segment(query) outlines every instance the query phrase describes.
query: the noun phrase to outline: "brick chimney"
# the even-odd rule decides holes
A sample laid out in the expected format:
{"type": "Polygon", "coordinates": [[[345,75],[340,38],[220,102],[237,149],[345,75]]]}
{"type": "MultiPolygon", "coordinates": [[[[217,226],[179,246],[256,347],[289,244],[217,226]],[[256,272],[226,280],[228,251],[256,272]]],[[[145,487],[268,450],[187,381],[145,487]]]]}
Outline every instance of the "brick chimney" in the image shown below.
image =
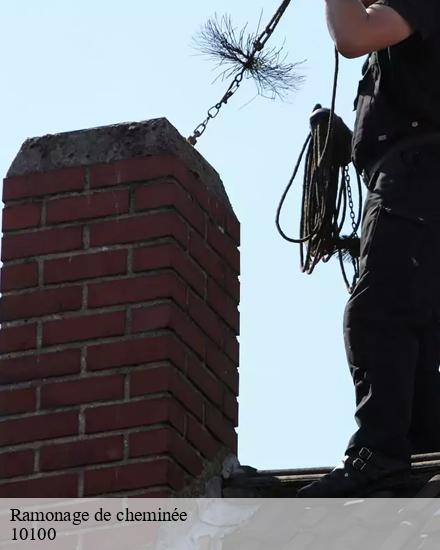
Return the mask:
{"type": "Polygon", "coordinates": [[[4,180],[0,323],[0,497],[70,497],[119,494],[141,496],[202,495],[205,481],[217,474],[225,455],[236,452],[238,376],[239,226],[218,174],[181,136],[165,118],[139,123],[130,123],[28,139],[23,145],[4,180]]]}

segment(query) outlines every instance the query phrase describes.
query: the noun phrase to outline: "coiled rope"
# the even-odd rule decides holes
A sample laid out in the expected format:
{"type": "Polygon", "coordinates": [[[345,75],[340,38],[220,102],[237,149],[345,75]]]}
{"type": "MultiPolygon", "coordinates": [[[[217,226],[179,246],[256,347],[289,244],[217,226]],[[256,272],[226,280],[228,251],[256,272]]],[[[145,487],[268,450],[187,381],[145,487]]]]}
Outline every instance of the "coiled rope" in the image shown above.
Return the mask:
{"type": "Polygon", "coordinates": [[[339,117],[335,113],[335,108],[339,66],[339,54],[335,48],[335,67],[331,106],[330,110],[321,108],[321,104],[316,105],[310,119],[311,130],[305,141],[291,177],[282,195],[276,214],[276,226],[280,234],[286,241],[300,245],[300,261],[302,271],[310,275],[320,261],[326,262],[334,255],[338,256],[344,281],[350,294],[359,278],[359,245],[358,230],[360,225],[362,204],[362,185],[360,176],[356,171],[359,202],[357,214],[355,213],[349,171],[349,165],[351,161],[351,132],[339,117]],[[282,209],[299,171],[305,154],[305,160],[299,237],[295,238],[288,236],[281,227],[280,220],[282,209]],[[348,210],[351,220],[351,235],[341,236],[348,210]],[[346,260],[352,265],[353,274],[350,282],[345,265],[346,260]]]}

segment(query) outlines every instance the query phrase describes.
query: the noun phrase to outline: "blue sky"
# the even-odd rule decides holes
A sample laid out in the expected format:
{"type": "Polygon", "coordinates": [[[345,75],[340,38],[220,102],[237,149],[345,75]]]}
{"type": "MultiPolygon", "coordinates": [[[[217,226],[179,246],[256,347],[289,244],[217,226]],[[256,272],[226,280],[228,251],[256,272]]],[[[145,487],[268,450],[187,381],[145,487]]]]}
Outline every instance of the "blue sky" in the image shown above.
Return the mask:
{"type": "MultiPolygon", "coordinates": [[[[294,0],[269,45],[285,43],[291,61],[306,60],[301,69],[306,80],[300,90],[283,103],[255,97],[255,86],[248,81],[208,129],[197,148],[219,172],[242,227],[242,269],[239,458],[242,463],[265,469],[331,465],[339,462],[348,439],[354,429],[354,397],[343,346],[342,315],[348,297],[336,261],[319,267],[311,277],[300,273],[297,247],[285,243],[277,234],[274,222],[276,207],[307,132],[309,115],[316,102],[329,105],[333,73],[333,47],[326,30],[323,0],[294,0]]],[[[4,175],[25,138],[51,133],[165,116],[186,137],[204,117],[207,109],[221,97],[227,84],[213,81],[216,75],[213,64],[191,48],[191,38],[212,14],[230,13],[238,27],[247,22],[254,29],[263,8],[263,21],[267,21],[278,6],[279,0],[240,0],[200,0],[157,2],[150,0],[43,0],[1,1],[0,9],[3,82],[1,87],[0,172],[4,175]]],[[[363,60],[342,60],[337,110],[349,125],[353,124],[353,102],[363,60]]],[[[295,233],[297,228],[296,204],[300,201],[299,185],[286,207],[285,226],[295,233]]]]}

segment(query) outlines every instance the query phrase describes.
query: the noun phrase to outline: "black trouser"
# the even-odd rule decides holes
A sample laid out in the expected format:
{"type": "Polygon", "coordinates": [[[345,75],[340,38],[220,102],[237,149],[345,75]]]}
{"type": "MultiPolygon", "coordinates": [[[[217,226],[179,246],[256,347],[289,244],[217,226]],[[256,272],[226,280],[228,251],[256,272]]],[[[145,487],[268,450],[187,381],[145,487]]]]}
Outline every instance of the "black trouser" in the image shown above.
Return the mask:
{"type": "Polygon", "coordinates": [[[414,157],[406,154],[380,174],[374,191],[370,191],[365,204],[361,238],[361,269],[360,278],[346,307],[344,319],[344,335],[348,360],[355,387],[357,409],[355,416],[359,428],[351,438],[347,450],[349,454],[364,446],[408,462],[411,453],[440,451],[440,221],[440,150],[437,146],[435,163],[432,154],[426,153],[422,163],[413,163],[414,157]],[[427,215],[419,219],[422,210],[427,215]]]}

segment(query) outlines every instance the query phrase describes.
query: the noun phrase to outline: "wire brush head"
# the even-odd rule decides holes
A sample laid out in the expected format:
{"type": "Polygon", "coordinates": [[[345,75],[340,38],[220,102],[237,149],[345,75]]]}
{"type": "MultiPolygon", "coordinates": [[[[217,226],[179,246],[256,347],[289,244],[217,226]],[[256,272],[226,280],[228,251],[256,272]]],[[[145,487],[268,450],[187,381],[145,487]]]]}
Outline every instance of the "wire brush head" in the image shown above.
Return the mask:
{"type": "Polygon", "coordinates": [[[193,40],[196,48],[203,54],[217,61],[217,67],[226,67],[217,78],[224,80],[231,78],[244,70],[246,77],[251,78],[255,81],[259,95],[272,99],[279,98],[283,99],[290,91],[297,90],[304,80],[303,76],[297,73],[297,67],[303,62],[293,63],[287,63],[282,47],[263,50],[258,42],[259,29],[254,33],[247,33],[247,23],[240,31],[235,28],[229,15],[223,15],[220,19],[217,14],[205,23],[193,40]]]}

